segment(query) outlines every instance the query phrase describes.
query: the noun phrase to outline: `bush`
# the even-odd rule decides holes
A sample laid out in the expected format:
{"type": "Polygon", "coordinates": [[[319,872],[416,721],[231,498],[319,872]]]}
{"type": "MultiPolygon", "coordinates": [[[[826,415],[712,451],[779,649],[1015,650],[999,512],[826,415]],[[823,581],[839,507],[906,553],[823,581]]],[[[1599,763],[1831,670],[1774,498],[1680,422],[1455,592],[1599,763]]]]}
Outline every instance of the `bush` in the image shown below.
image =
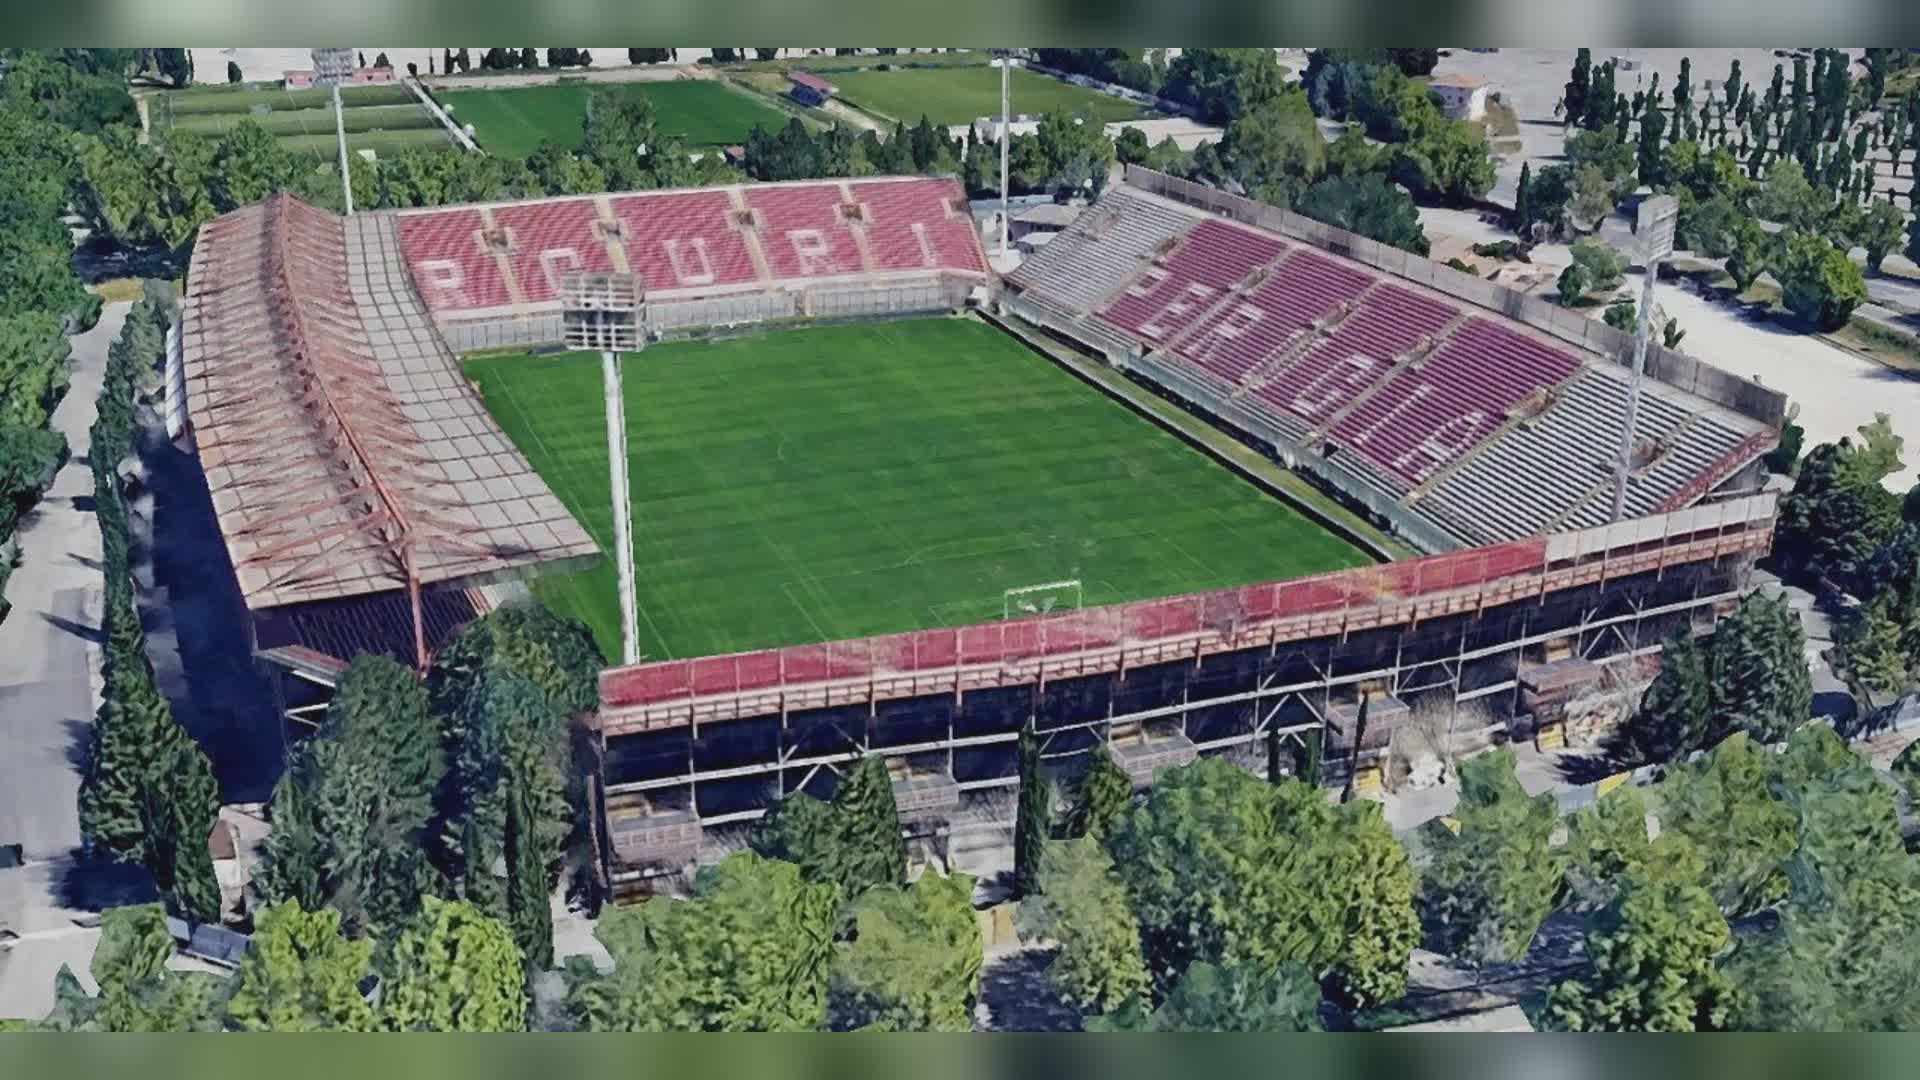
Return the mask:
{"type": "Polygon", "coordinates": [[[1845,325],[1855,307],[1867,298],[1863,274],[1841,250],[1822,237],[1809,233],[1789,234],[1773,271],[1782,288],[1784,304],[1798,317],[1820,330],[1833,330],[1845,325]]]}

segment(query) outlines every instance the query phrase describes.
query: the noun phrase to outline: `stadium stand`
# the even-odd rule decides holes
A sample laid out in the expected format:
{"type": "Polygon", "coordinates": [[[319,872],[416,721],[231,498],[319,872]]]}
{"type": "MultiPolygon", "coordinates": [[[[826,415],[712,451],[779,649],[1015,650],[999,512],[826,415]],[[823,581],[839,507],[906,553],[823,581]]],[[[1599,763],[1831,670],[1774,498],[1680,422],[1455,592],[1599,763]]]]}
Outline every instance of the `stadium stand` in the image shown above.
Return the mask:
{"type": "MultiPolygon", "coordinates": [[[[1458,544],[1495,542],[1602,523],[1611,515],[1611,471],[1625,419],[1626,379],[1617,362],[1540,331],[1478,303],[1386,272],[1390,260],[1367,266],[1345,256],[1358,238],[1329,238],[1324,230],[1279,236],[1247,222],[1266,219],[1235,209],[1231,220],[1126,183],[1109,189],[1091,209],[1004,279],[1010,299],[1055,330],[1167,384],[1169,390],[1263,443],[1289,464],[1319,473],[1376,512],[1390,511],[1458,544]]],[[[1627,511],[1637,515],[1686,507],[1752,464],[1777,438],[1773,425],[1649,378],[1643,396],[1638,457],[1629,484],[1627,511]]]]}
{"type": "MultiPolygon", "coordinates": [[[[594,196],[390,212],[397,218],[405,261],[427,307],[440,319],[487,315],[536,316],[557,307],[559,278],[567,269],[617,270],[621,257],[649,288],[678,301],[699,301],[713,295],[796,290],[824,278],[854,278],[881,287],[910,276],[922,284],[930,273],[987,281],[986,259],[970,220],[954,212],[964,193],[952,179],[875,178],[852,184],[824,181],[594,196]]],[[[724,304],[729,312],[791,312],[792,304],[724,304]]]]}
{"type": "Polygon", "coordinates": [[[899,182],[864,182],[851,184],[852,197],[861,208],[861,223],[868,235],[874,269],[893,271],[925,270],[967,266],[980,241],[964,208],[956,210],[956,198],[951,183],[937,180],[912,180],[899,182]]]}
{"type": "Polygon", "coordinates": [[[1066,312],[1084,316],[1138,272],[1166,243],[1193,227],[1196,217],[1194,212],[1122,187],[1109,190],[1095,207],[1047,246],[1045,255],[1027,259],[1008,279],[1009,283],[1038,295],[1042,300],[1066,312]]]}
{"type": "Polygon", "coordinates": [[[1308,252],[1297,250],[1284,258],[1266,279],[1248,290],[1216,320],[1206,324],[1175,348],[1175,354],[1204,373],[1210,373],[1232,387],[1246,384],[1271,359],[1298,340],[1301,333],[1347,304],[1375,282],[1372,276],[1308,252]]]}
{"type": "Polygon", "coordinates": [[[1456,308],[1394,285],[1382,284],[1364,293],[1353,311],[1333,327],[1331,334],[1253,391],[1252,397],[1285,426],[1301,431],[1316,429],[1336,416],[1343,407],[1381,379],[1401,357],[1444,328],[1459,314],[1456,308]]]}
{"type": "Polygon", "coordinates": [[[1334,427],[1333,436],[1410,484],[1418,484],[1435,469],[1480,442],[1505,420],[1508,411],[1527,398],[1572,376],[1580,367],[1572,355],[1509,331],[1484,318],[1468,318],[1429,356],[1398,373],[1334,427]]]}
{"type": "Polygon", "coordinates": [[[843,199],[838,184],[826,185],[786,185],[747,189],[745,202],[752,209],[771,271],[779,278],[823,277],[857,273],[865,269],[856,239],[842,211],[843,199]]]}
{"type": "Polygon", "coordinates": [[[737,286],[759,278],[745,240],[739,229],[728,222],[733,204],[725,191],[688,191],[617,196],[610,199],[615,219],[623,230],[625,252],[632,271],[639,274],[649,290],[737,286]]]}
{"type": "Polygon", "coordinates": [[[409,255],[415,286],[431,309],[472,309],[505,306],[512,301],[505,279],[484,238],[485,223],[479,210],[468,208],[458,208],[420,215],[402,215],[399,220],[401,243],[409,255]]]}
{"type": "Polygon", "coordinates": [[[1159,343],[1169,342],[1211,310],[1225,295],[1251,273],[1275,259],[1284,247],[1270,237],[1209,220],[1196,227],[1168,254],[1159,258],[1100,312],[1106,321],[1143,339],[1159,343]]]}
{"type": "Polygon", "coordinates": [[[564,274],[577,270],[605,272],[614,268],[606,245],[597,230],[597,206],[589,200],[544,201],[543,202],[497,207],[491,212],[496,229],[504,230],[509,264],[526,300],[537,304],[558,300],[564,274]]]}

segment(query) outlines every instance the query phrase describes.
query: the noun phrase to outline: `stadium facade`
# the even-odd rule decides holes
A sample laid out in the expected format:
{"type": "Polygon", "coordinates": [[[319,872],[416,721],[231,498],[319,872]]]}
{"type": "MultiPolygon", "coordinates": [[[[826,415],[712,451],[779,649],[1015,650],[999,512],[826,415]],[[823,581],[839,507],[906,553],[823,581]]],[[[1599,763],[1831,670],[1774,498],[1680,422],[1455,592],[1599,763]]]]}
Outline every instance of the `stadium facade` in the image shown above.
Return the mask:
{"type": "Polygon", "coordinates": [[[756,818],[781,793],[830,790],[835,768],[867,752],[886,755],[908,828],[938,845],[1005,827],[996,791],[1015,783],[1011,743],[1029,727],[1064,772],[1101,741],[1139,778],[1200,753],[1248,753],[1265,740],[1323,740],[1330,774],[1373,769],[1407,737],[1453,745],[1557,730],[1574,700],[1624,692],[1670,632],[1706,628],[1738,598],[1772,535],[1773,497],[1758,493],[1759,459],[1777,442],[1782,396],[1669,350],[1654,349],[1625,521],[1609,523],[1612,454],[1624,422],[1626,341],[1610,328],[1426,261],[1243,199],[1135,168],[1055,241],[1001,281],[989,268],[958,184],[946,179],[881,178],[616,194],[333,217],[283,195],[206,225],[189,272],[182,350],[187,414],[263,662],[321,688],[360,650],[418,659],[488,603],[487,583],[593,558],[593,543],[491,421],[457,368],[461,351],[558,342],[560,280],[570,270],[635,272],[646,285],[648,326],[657,337],[807,319],[877,318],[979,306],[1028,341],[1094,355],[1338,493],[1426,553],[1422,558],[1316,577],[974,626],[632,666],[603,674],[592,783],[602,852],[616,879],[673,870],[695,855],[713,828],[756,818]]]}

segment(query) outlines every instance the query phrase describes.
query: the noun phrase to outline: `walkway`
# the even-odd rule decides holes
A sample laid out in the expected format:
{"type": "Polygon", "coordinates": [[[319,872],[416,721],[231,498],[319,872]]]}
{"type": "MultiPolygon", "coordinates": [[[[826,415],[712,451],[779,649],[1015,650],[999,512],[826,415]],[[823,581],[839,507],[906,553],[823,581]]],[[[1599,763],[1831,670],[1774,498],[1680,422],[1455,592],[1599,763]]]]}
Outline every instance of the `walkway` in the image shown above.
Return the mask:
{"type": "Polygon", "coordinates": [[[73,339],[73,382],[54,413],[53,426],[66,435],[73,454],[36,510],[25,519],[20,534],[23,561],[7,586],[14,610],[0,628],[0,727],[7,751],[0,755],[0,843],[21,843],[29,860],[62,856],[79,843],[75,802],[79,779],[76,764],[85,747],[91,721],[100,588],[100,540],[92,508],[92,477],[86,453],[108,346],[118,334],[131,304],[109,304],[94,329],[73,339]]]}

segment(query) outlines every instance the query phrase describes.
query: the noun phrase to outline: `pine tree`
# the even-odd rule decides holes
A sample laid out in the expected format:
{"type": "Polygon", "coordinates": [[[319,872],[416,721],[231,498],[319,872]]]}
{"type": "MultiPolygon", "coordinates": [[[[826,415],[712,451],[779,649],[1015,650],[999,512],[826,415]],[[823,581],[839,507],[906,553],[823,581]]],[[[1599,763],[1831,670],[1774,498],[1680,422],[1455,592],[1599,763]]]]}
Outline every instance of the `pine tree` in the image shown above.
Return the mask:
{"type": "MultiPolygon", "coordinates": [[[[1066,834],[1074,839],[1085,835],[1103,839],[1125,809],[1133,794],[1132,778],[1114,761],[1107,745],[1102,741],[1091,753],[1087,770],[1081,782],[1066,822],[1066,834]]],[[[1277,746],[1270,746],[1269,763],[1273,770],[1272,781],[1278,783],[1277,746]]]]}
{"type": "Polygon", "coordinates": [[[1712,722],[1710,685],[1705,653],[1689,630],[1683,629],[1663,644],[1661,670],[1647,689],[1627,734],[1639,760],[1651,763],[1669,761],[1706,746],[1711,735],[1712,722]]]}
{"type": "Polygon", "coordinates": [[[1033,895],[1038,890],[1040,865],[1051,824],[1051,787],[1042,771],[1038,741],[1031,730],[1022,730],[1018,746],[1020,786],[1016,817],[1014,888],[1015,895],[1021,897],[1033,895]]]}
{"type": "Polygon", "coordinates": [[[863,757],[841,781],[833,799],[842,862],[838,876],[848,900],[871,887],[905,883],[905,853],[890,775],[882,758],[876,754],[863,757]]]}

